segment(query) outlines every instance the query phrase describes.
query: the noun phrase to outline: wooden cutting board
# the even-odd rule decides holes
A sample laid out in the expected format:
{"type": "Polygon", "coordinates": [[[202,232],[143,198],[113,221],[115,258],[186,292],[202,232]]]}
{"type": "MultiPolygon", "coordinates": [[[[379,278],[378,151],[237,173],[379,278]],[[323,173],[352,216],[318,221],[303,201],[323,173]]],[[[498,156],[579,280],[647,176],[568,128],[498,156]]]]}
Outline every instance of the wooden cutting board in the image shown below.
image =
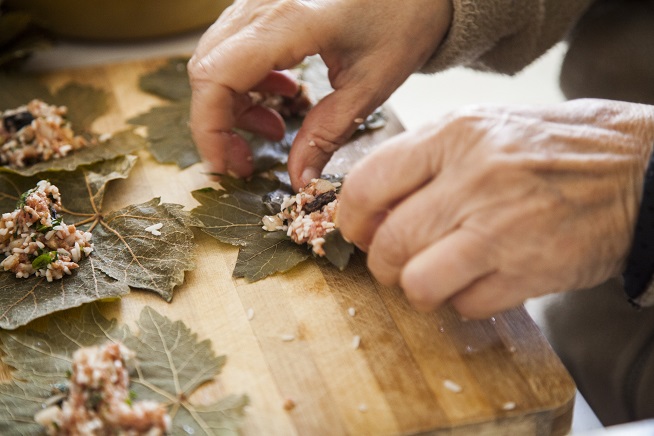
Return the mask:
{"type": "MultiPolygon", "coordinates": [[[[375,282],[365,267],[365,259],[359,254],[344,273],[332,268],[320,268],[310,260],[290,272],[252,284],[230,277],[238,251],[197,231],[196,269],[186,275],[186,283],[178,288],[170,305],[152,293],[134,291],[120,302],[101,305],[105,316],[118,318],[132,326],[144,304],[171,318],[182,320],[203,339],[210,339],[217,354],[227,354],[227,363],[217,382],[198,391],[198,400],[211,399],[229,393],[246,393],[251,399],[242,433],[253,435],[429,434],[528,435],[564,435],[570,428],[575,391],[574,383],[523,307],[484,321],[463,321],[448,307],[431,314],[420,314],[412,310],[400,289],[384,287],[375,282]],[[296,407],[288,412],[282,405],[290,398],[296,407]],[[362,338],[357,350],[352,345],[355,334],[362,338]],[[460,393],[448,388],[450,381],[461,387],[460,393]],[[282,341],[283,335],[295,335],[294,341],[282,341]],[[248,321],[248,309],[254,310],[254,318],[248,321]],[[357,311],[353,317],[348,312],[349,307],[357,311]]],[[[197,205],[189,192],[208,186],[218,187],[202,174],[200,164],[181,171],[174,165],[159,165],[145,152],[141,152],[139,162],[127,180],[112,182],[106,195],[106,210],[113,210],[156,197],[191,208],[197,205]]],[[[99,133],[124,128],[125,120],[163,102],[137,89],[138,76],[161,65],[164,61],[149,61],[46,74],[46,81],[55,87],[71,80],[91,84],[113,93],[110,112],[97,121],[95,128],[99,133]]],[[[342,172],[379,142],[403,129],[391,113],[389,126],[363,137],[341,150],[327,169],[331,172],[342,172]]]]}

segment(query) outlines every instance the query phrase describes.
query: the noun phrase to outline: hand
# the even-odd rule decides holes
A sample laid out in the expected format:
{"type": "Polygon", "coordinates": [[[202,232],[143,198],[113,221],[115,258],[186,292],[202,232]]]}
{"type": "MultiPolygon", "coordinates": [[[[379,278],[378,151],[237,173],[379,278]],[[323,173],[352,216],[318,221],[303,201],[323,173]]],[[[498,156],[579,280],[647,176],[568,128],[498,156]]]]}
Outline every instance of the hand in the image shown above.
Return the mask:
{"type": "Polygon", "coordinates": [[[626,260],[639,206],[644,172],[654,140],[654,107],[599,100],[581,100],[545,107],[482,107],[465,110],[415,132],[408,132],[397,137],[356,165],[344,182],[337,220],[343,235],[368,251],[368,268],[383,285],[400,284],[410,301],[419,309],[432,310],[448,301],[463,315],[473,318],[487,317],[540,294],[590,287],[620,273],[626,260]]]}
{"type": "Polygon", "coordinates": [[[420,68],[434,52],[448,29],[452,16],[451,0],[415,0],[407,3],[394,0],[237,0],[221,16],[202,38],[188,67],[192,88],[191,127],[194,139],[211,172],[248,176],[253,172],[251,153],[245,141],[231,130],[235,127],[255,131],[274,139],[282,139],[283,122],[279,115],[260,106],[253,106],[246,95],[253,90],[273,92],[288,96],[296,94],[297,85],[278,71],[294,67],[308,55],[320,54],[329,69],[329,77],[334,91],[311,110],[294,142],[288,165],[293,186],[297,189],[318,175],[335,150],[347,140],[357,127],[356,118],[364,118],[383,102],[410,74],[420,68]]]}

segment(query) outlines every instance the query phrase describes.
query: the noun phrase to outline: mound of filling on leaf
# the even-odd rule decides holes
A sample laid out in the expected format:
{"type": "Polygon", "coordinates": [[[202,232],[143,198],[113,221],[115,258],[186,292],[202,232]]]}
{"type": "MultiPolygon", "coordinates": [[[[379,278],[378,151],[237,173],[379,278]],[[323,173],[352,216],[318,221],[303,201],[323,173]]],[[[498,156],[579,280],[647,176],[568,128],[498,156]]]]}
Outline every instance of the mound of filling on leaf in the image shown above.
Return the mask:
{"type": "Polygon", "coordinates": [[[40,180],[36,187],[22,194],[13,212],[2,214],[0,221],[0,251],[6,256],[0,264],[6,271],[11,271],[18,278],[26,278],[32,275],[44,277],[49,281],[60,279],[66,274],[79,267],[78,262],[86,255],[92,253],[91,233],[77,230],[75,225],[66,225],[60,217],[61,197],[58,187],[45,180],[40,180]]]}
{"type": "Polygon", "coordinates": [[[111,343],[100,347],[80,348],[74,353],[70,381],[64,393],[53,399],[60,402],[42,410],[35,416],[35,420],[46,428],[48,435],[141,435],[156,436],[169,434],[171,427],[171,420],[164,405],[153,401],[134,401],[134,396],[129,389],[129,374],[126,362],[133,357],[133,352],[121,344],[111,343]]]}
{"type": "Polygon", "coordinates": [[[265,216],[262,221],[264,230],[271,231],[286,231],[287,235],[297,244],[308,244],[316,255],[321,256],[326,255],[323,246],[325,240],[324,236],[336,228],[334,220],[338,202],[340,183],[321,179],[313,179],[308,185],[303,188],[295,195],[285,196],[281,206],[281,211],[275,215],[265,216]]]}
{"type": "Polygon", "coordinates": [[[66,119],[67,107],[51,105],[36,99],[25,105],[13,109],[5,110],[2,114],[2,123],[0,127],[0,164],[14,168],[23,168],[36,163],[64,157],[72,151],[80,149],[90,145],[90,141],[79,135],[75,135],[71,127],[71,123],[66,119]]]}

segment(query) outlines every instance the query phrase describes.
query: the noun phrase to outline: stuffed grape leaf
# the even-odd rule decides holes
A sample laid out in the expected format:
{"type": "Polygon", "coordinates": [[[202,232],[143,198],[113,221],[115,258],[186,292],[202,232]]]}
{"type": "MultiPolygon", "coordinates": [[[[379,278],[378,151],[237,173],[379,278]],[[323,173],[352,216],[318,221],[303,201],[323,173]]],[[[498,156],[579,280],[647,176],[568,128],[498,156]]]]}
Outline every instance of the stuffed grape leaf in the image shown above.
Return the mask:
{"type": "Polygon", "coordinates": [[[108,97],[106,92],[100,89],[74,83],[69,83],[60,88],[57,92],[51,93],[48,88],[34,77],[28,76],[0,75],[0,111],[21,106],[36,98],[40,99],[50,104],[60,105],[68,107],[67,116],[76,134],[84,136],[95,144],[69,154],[63,158],[42,162],[22,168],[14,168],[6,166],[0,166],[0,171],[12,172],[25,176],[29,176],[46,171],[71,171],[80,166],[114,158],[128,154],[145,147],[146,143],[145,139],[129,130],[118,132],[106,138],[91,131],[91,126],[96,119],[108,110],[108,97]]]}
{"type": "MultiPolygon", "coordinates": [[[[275,273],[287,271],[312,255],[309,247],[299,245],[290,240],[284,232],[268,232],[262,229],[262,217],[274,213],[263,199],[273,193],[276,198],[293,192],[289,186],[279,181],[256,177],[249,181],[223,177],[221,183],[224,191],[207,188],[192,192],[193,196],[201,205],[194,209],[191,213],[203,223],[202,230],[222,242],[240,247],[236,265],[232,275],[238,278],[243,277],[251,281],[257,281],[275,273]]],[[[329,253],[328,260],[342,270],[347,264],[352,251],[351,245],[344,241],[339,233],[330,238],[330,242],[324,244],[325,251],[329,253]],[[350,246],[350,251],[346,250],[345,245],[350,246]]]]}
{"type": "Polygon", "coordinates": [[[74,351],[81,347],[100,345],[107,342],[122,342],[136,353],[130,388],[136,393],[136,401],[148,399],[165,402],[172,420],[173,434],[218,435],[233,435],[237,433],[248,399],[243,395],[231,395],[211,404],[196,404],[188,399],[202,385],[213,382],[225,364],[226,356],[216,356],[208,340],[198,341],[196,334],[180,321],[172,321],[146,306],[142,311],[138,323],[139,330],[137,335],[127,327],[103,317],[94,304],[84,308],[79,319],[63,316],[52,317],[45,332],[23,329],[13,332],[0,332],[1,348],[4,353],[3,362],[14,369],[11,382],[0,384],[0,434],[7,435],[40,434],[43,430],[34,420],[34,414],[41,409],[55,391],[66,385],[74,351]]]}
{"type": "Polygon", "coordinates": [[[12,212],[21,193],[35,186],[39,180],[46,179],[60,188],[63,204],[62,215],[65,223],[72,224],[93,234],[94,252],[80,263],[80,267],[61,280],[49,282],[37,277],[19,279],[9,272],[0,273],[0,327],[10,329],[18,327],[46,314],[80,305],[87,302],[125,295],[131,287],[152,291],[171,301],[174,287],[182,283],[185,271],[193,268],[193,234],[189,226],[199,223],[177,205],[160,203],[158,199],[112,212],[103,211],[103,199],[107,184],[111,180],[127,177],[136,160],[132,155],[83,167],[71,172],[47,172],[35,177],[23,177],[8,173],[0,173],[0,211],[12,212]],[[162,226],[157,236],[145,230],[150,226],[160,222],[162,226]]]}

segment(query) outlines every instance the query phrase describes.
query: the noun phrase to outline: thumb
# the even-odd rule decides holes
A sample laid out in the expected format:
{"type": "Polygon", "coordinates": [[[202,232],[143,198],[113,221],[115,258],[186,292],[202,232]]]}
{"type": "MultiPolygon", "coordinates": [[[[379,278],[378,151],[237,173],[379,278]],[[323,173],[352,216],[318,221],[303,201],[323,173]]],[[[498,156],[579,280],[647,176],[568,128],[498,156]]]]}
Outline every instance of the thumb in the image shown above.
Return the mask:
{"type": "Polygon", "coordinates": [[[387,95],[382,96],[376,95],[376,91],[371,91],[379,88],[371,87],[368,82],[368,87],[358,84],[337,89],[323,99],[309,111],[293,143],[288,160],[288,169],[293,188],[297,190],[309,183],[312,178],[318,178],[334,152],[346,142],[368,115],[374,111],[383,101],[387,95]]]}

